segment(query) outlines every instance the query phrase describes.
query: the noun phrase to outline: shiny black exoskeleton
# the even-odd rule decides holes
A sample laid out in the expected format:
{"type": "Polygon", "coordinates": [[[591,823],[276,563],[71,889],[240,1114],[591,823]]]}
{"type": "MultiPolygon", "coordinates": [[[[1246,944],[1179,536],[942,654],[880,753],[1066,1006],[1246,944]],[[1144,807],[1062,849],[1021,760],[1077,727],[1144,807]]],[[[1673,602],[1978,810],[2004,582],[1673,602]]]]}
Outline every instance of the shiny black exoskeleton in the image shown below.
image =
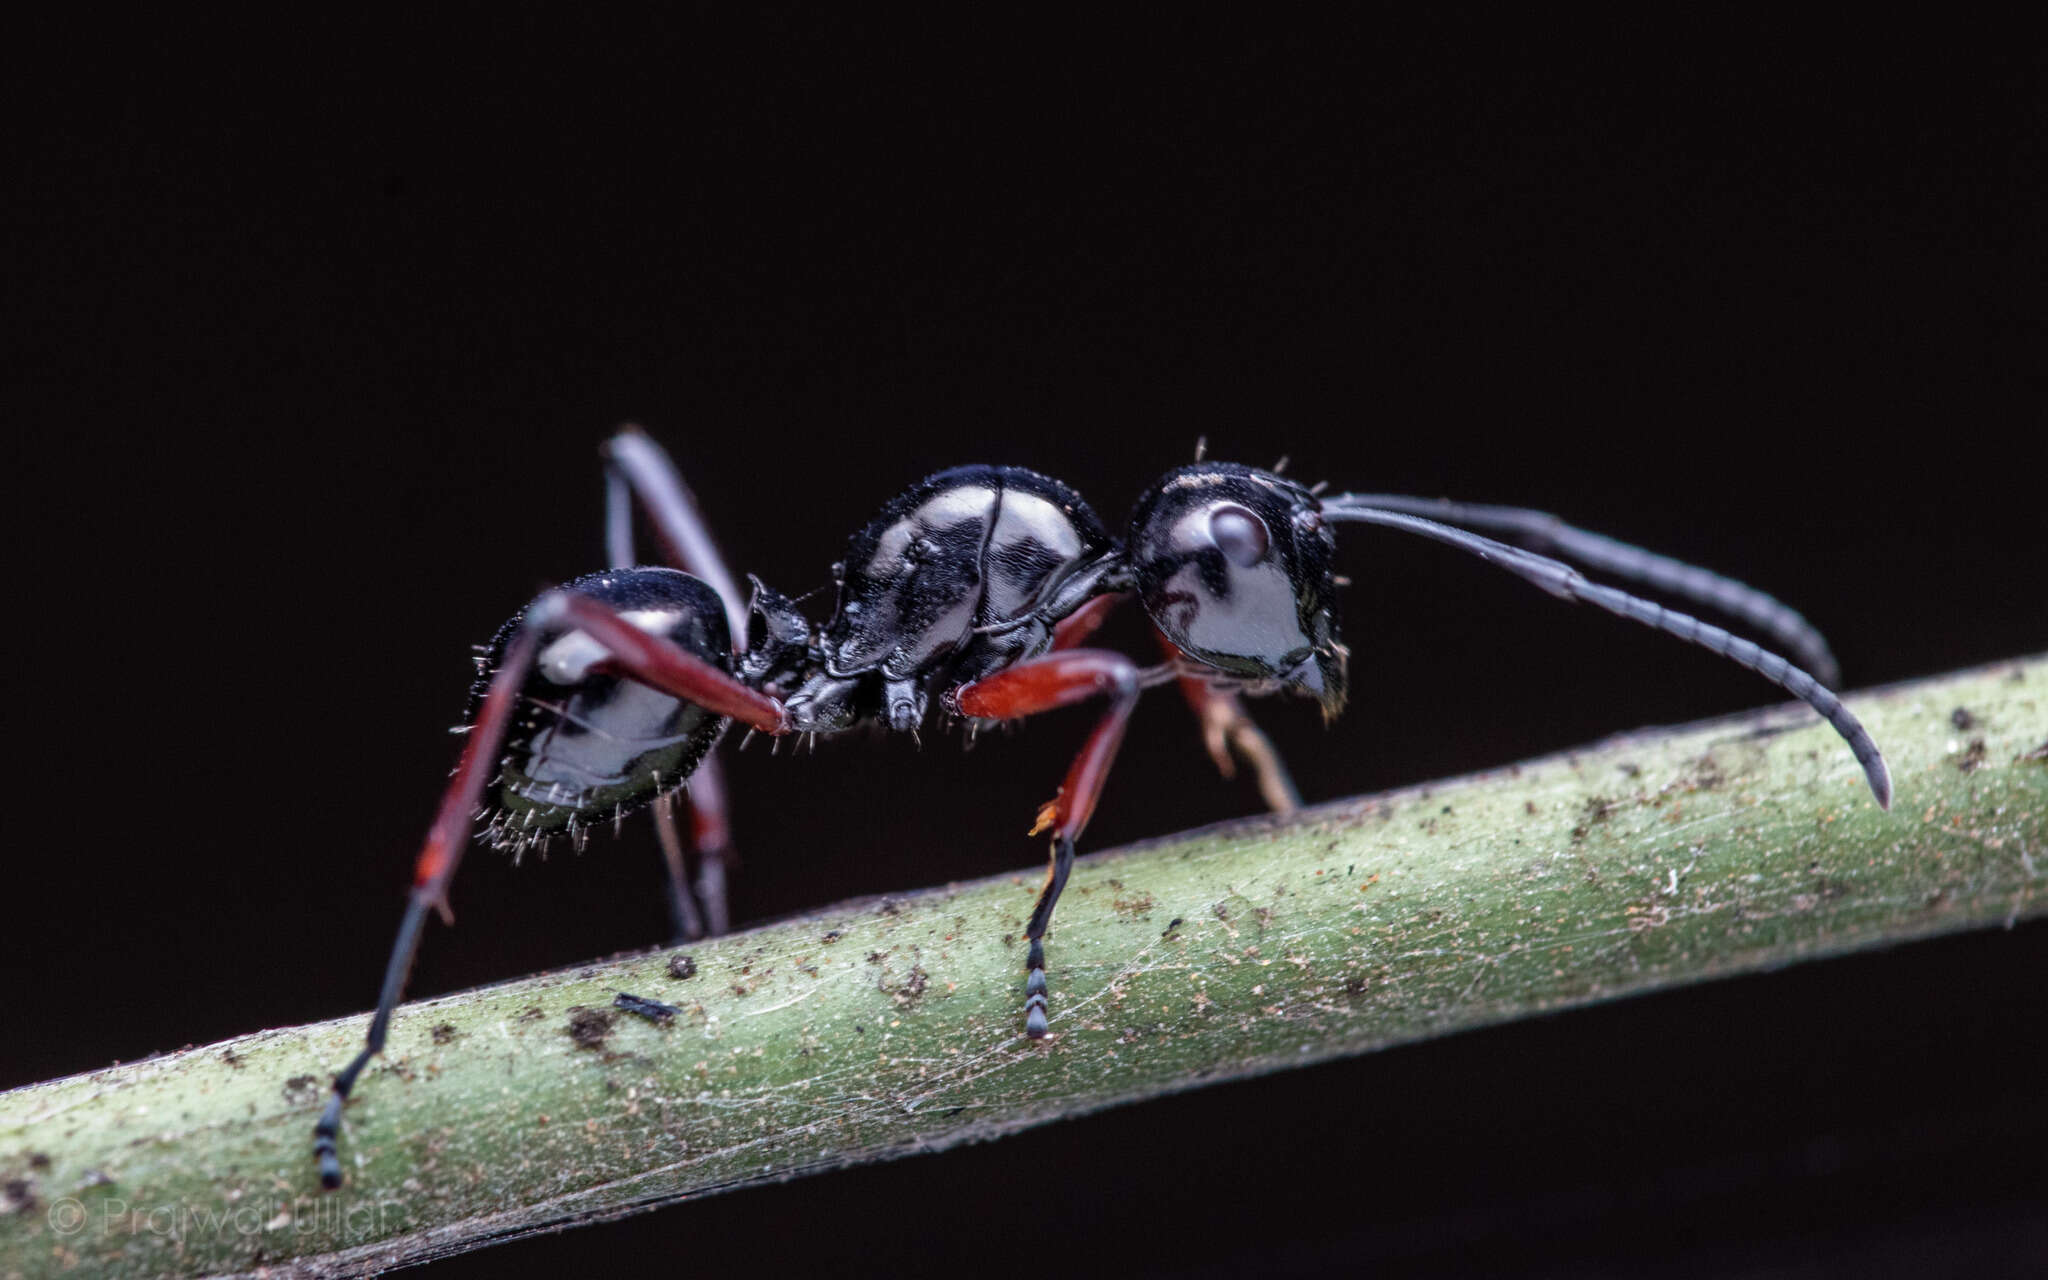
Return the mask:
{"type": "MultiPolygon", "coordinates": [[[[1141,498],[1119,543],[1076,491],[1056,480],[1019,467],[966,466],[937,473],[904,491],[853,537],[834,574],[838,597],[829,620],[815,630],[785,598],[756,582],[750,608],[753,641],[736,660],[724,602],[706,581],[672,568],[626,567],[585,575],[562,589],[608,605],[631,623],[759,689],[784,681],[790,726],[797,733],[833,733],[870,720],[907,732],[926,722],[934,697],[1049,652],[1057,624],[1105,593],[1135,592],[1160,632],[1188,656],[1237,681],[1307,691],[1333,716],[1345,701],[1347,653],[1338,641],[1332,534],[1309,491],[1276,475],[1236,464],[1206,463],[1174,470],[1141,498]]],[[[703,708],[609,670],[603,646],[573,626],[543,628],[483,818],[483,835],[495,847],[522,852],[563,833],[579,843],[592,824],[616,821],[686,782],[719,735],[723,721],[703,708]]],[[[469,705],[472,722],[512,639],[528,622],[525,609],[502,627],[481,658],[469,705]]]]}
{"type": "MultiPolygon", "coordinates": [[[[558,625],[539,632],[539,645],[506,735],[505,753],[482,820],[482,836],[494,847],[519,852],[566,833],[579,847],[593,820],[617,821],[690,777],[723,730],[723,719],[702,707],[601,668],[608,653],[585,633],[558,625]]],[[[727,672],[733,671],[733,652],[724,606],[713,587],[674,568],[636,567],[597,572],[574,580],[564,588],[609,606],[641,630],[659,636],[727,672]]],[[[466,721],[474,721],[511,641],[526,625],[525,609],[502,626],[480,658],[466,721]]]]}
{"type": "Polygon", "coordinates": [[[1318,698],[1327,717],[1335,717],[1346,701],[1348,652],[1339,641],[1333,534],[1316,497],[1307,489],[1270,472],[1236,464],[1210,463],[1177,469],[1141,497],[1129,523],[1124,570],[1156,627],[1186,656],[1227,675],[1301,691],[1318,698]]]}
{"type": "Polygon", "coordinates": [[[1121,543],[1111,539],[1080,495],[1056,480],[1016,467],[963,467],[935,474],[898,497],[853,540],[838,573],[838,604],[813,650],[813,670],[787,701],[797,731],[831,732],[872,717],[901,732],[924,722],[934,688],[964,685],[1049,651],[1057,624],[1104,594],[1135,591],[1158,629],[1188,656],[1232,678],[1310,693],[1334,716],[1345,700],[1347,652],[1338,640],[1333,537],[1310,491],[1273,473],[1226,462],[1177,468],[1140,498],[1121,543]]]}
{"type": "Polygon", "coordinates": [[[1540,512],[1381,495],[1321,496],[1271,470],[1203,461],[1170,472],[1142,495],[1117,538],[1070,487],[1023,468],[977,465],[940,472],[907,489],[854,537],[835,572],[836,606],[821,626],[759,581],[743,601],[673,464],[646,436],[629,429],[607,445],[610,570],[580,578],[530,604],[501,629],[481,660],[463,755],[417,864],[413,891],[364,1048],[339,1075],[315,1131],[322,1184],[338,1186],[340,1111],[362,1069],[381,1048],[428,913],[447,910],[446,888],[473,834],[518,851],[652,804],[669,869],[678,930],[686,937],[723,928],[726,822],[714,746],[734,718],[765,734],[831,734],[868,721],[913,732],[935,711],[973,723],[1014,719],[1096,698],[1106,707],[1039,823],[1053,835],[1048,878],[1026,925],[1025,1033],[1048,1035],[1050,1011],[1043,938],[1141,689],[1177,679],[1201,719],[1211,754],[1227,772],[1241,756],[1276,809],[1295,802],[1285,769],[1233,696],[1287,691],[1311,696],[1333,717],[1346,702],[1348,652],[1340,640],[1333,522],[1367,523],[1451,544],[1566,600],[1589,604],[1732,659],[1814,706],[1848,743],[1880,805],[1890,804],[1891,782],[1875,742],[1829,689],[1834,661],[1815,629],[1772,597],[1707,571],[1574,528],[1540,512]],[[1147,669],[1112,651],[1077,647],[1116,599],[1140,603],[1168,656],[1147,669]],[[1588,579],[1568,561],[1716,608],[1791,650],[1808,669],[1691,616],[1588,579]],[[677,568],[637,567],[632,542],[635,498],[677,568]],[[688,781],[697,874],[694,900],[670,798],[688,781]]]}
{"type": "Polygon", "coordinates": [[[1115,550],[1097,517],[1078,493],[1060,482],[1020,467],[967,466],[939,472],[902,493],[852,539],[835,575],[839,595],[812,651],[812,670],[786,702],[798,732],[832,732],[872,717],[901,732],[923,723],[936,686],[967,684],[1048,649],[1054,624],[1084,601],[1070,583],[1085,589],[1101,582],[1104,559],[1115,550]]]}

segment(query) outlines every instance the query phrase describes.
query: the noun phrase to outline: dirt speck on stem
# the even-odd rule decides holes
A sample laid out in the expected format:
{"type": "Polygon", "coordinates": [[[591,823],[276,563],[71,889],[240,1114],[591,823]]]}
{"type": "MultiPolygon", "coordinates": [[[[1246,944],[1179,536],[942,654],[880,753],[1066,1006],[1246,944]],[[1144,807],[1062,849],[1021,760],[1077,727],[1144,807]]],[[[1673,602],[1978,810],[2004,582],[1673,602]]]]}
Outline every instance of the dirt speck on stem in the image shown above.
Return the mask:
{"type": "Polygon", "coordinates": [[[613,1025],[616,1015],[609,1011],[582,1006],[575,1006],[568,1009],[569,1017],[566,1030],[580,1048],[598,1049],[603,1047],[613,1025]]]}

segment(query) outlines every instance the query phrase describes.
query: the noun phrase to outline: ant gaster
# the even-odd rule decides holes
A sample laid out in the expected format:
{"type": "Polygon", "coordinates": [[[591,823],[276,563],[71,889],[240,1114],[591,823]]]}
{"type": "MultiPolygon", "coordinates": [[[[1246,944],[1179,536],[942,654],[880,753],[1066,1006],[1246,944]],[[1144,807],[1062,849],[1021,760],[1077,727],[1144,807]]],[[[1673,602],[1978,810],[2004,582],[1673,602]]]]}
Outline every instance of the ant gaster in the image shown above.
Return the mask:
{"type": "Polygon", "coordinates": [[[336,1077],[314,1141],[323,1185],[340,1184],[337,1139],[343,1105],[365,1064],[381,1050],[429,910],[447,916],[447,886],[478,822],[490,844],[518,851],[564,835],[580,846],[590,826],[651,805],[669,869],[677,929],[685,938],[726,929],[724,881],[729,852],[722,782],[712,750],[732,721],[769,735],[835,733],[869,721],[914,733],[933,710],[976,727],[1100,698],[1107,705],[1032,832],[1051,832],[1050,869],[1026,928],[1025,1034],[1036,1040],[1049,1032],[1043,938],[1141,689],[1177,679],[1202,720],[1210,753],[1227,774],[1241,756],[1276,809],[1296,803],[1285,769],[1234,696],[1289,691],[1313,697],[1330,718],[1345,705],[1348,653],[1339,638],[1334,522],[1375,524],[1451,544],[1566,600],[1583,602],[1698,645],[1748,668],[1814,707],[1848,743],[1880,805],[1889,807],[1891,784],[1877,744],[1831,691],[1836,664],[1819,634],[1793,610],[1752,587],[1526,510],[1383,495],[1321,496],[1273,471],[1202,459],[1168,473],[1140,498],[1119,539],[1066,484],[1021,468],[980,464],[939,472],[905,491],[853,538],[835,573],[837,603],[822,627],[756,579],[744,601],[671,461],[648,437],[631,427],[607,443],[607,547],[613,567],[544,594],[507,623],[480,657],[462,756],[425,843],[364,1048],[336,1077]],[[1137,599],[1167,658],[1149,669],[1114,651],[1079,647],[1116,602],[1137,599]],[[1796,654],[1799,665],[1718,627],[1586,578],[1565,560],[1717,609],[1796,654]],[[675,567],[635,567],[632,530],[636,498],[675,567]],[[685,794],[697,871],[694,900],[673,805],[685,794]]]}

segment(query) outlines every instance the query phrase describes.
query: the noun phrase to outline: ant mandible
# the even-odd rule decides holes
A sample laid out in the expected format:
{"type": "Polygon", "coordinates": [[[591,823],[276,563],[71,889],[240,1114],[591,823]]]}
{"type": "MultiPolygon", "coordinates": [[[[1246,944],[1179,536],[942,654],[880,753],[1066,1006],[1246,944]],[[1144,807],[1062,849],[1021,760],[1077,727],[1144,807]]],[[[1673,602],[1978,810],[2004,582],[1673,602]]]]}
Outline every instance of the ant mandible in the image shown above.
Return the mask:
{"type": "Polygon", "coordinates": [[[942,714],[976,728],[1102,697],[1108,703],[1032,832],[1051,832],[1050,869],[1026,928],[1025,1034],[1036,1040],[1049,1032],[1043,938],[1141,690],[1177,679],[1201,719],[1210,753],[1227,774],[1241,755],[1276,809],[1296,803],[1284,767],[1234,696],[1289,691],[1314,697],[1328,719],[1345,705],[1348,652],[1338,638],[1333,522],[1360,522],[1420,535],[1467,551],[1565,600],[1583,602],[1700,646],[1753,671],[1812,706],[1846,740],[1880,805],[1889,808],[1891,783],[1877,744],[1831,691],[1836,665],[1820,634],[1787,605],[1736,581],[1523,509],[1384,495],[1321,496],[1273,471],[1202,459],[1168,473],[1141,497],[1118,541],[1071,487],[1023,468],[979,464],[940,472],[907,489],[853,538],[834,575],[837,603],[823,627],[755,578],[744,601],[673,463],[644,433],[628,427],[605,445],[609,569],[544,594],[504,625],[480,658],[461,758],[426,839],[364,1047],[338,1075],[315,1132],[322,1185],[338,1187],[341,1110],[362,1069],[382,1048],[430,910],[448,919],[447,886],[473,834],[517,852],[563,834],[580,847],[591,825],[651,805],[670,875],[672,909],[683,937],[724,931],[728,838],[722,781],[710,752],[733,721],[766,735],[831,734],[871,721],[915,733],[938,698],[942,714]],[[1146,669],[1118,652],[1080,647],[1116,603],[1137,597],[1167,658],[1146,669]],[[1565,560],[1716,609],[1796,654],[1796,664],[1711,624],[1586,578],[1565,560]],[[636,567],[632,533],[636,499],[675,567],[636,567]],[[685,794],[698,870],[693,901],[674,806],[685,794]],[[1514,547],[1474,530],[1516,538],[1514,547]]]}

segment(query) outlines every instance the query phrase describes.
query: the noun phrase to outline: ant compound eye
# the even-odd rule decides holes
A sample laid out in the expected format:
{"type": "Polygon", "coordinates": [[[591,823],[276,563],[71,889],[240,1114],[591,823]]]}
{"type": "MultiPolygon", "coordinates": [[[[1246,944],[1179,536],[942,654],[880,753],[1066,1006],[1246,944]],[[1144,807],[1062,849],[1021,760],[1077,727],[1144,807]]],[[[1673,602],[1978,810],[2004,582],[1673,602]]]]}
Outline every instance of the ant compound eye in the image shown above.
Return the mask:
{"type": "Polygon", "coordinates": [[[1215,507],[1208,515],[1208,532],[1215,545],[1231,563],[1241,568],[1249,568],[1265,558],[1270,547],[1270,536],[1264,523],[1250,509],[1226,502],[1215,507]]]}

